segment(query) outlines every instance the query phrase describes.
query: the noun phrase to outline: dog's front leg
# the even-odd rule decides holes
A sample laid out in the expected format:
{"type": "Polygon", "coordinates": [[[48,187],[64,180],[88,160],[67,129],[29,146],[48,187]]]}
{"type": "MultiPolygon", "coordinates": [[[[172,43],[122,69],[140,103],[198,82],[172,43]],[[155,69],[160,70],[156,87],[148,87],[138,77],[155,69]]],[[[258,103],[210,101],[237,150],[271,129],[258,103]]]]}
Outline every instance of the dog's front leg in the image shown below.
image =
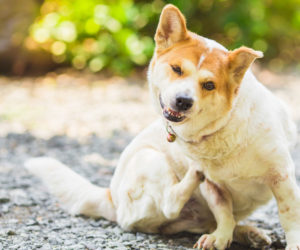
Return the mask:
{"type": "Polygon", "coordinates": [[[286,235],[287,245],[286,250],[300,250],[300,190],[297,184],[295,179],[294,174],[289,173],[279,174],[281,173],[276,174],[272,173],[274,174],[270,178],[270,186],[277,201],[280,221],[286,235]]]}
{"type": "Polygon", "coordinates": [[[215,248],[221,250],[228,248],[230,246],[233,236],[233,232],[236,225],[232,211],[232,200],[230,195],[228,191],[222,188],[210,181],[206,179],[204,183],[200,185],[201,191],[207,202],[215,218],[217,223],[217,227],[215,231],[210,234],[206,234],[202,235],[194,246],[194,248],[203,249],[208,249],[215,248]]]}

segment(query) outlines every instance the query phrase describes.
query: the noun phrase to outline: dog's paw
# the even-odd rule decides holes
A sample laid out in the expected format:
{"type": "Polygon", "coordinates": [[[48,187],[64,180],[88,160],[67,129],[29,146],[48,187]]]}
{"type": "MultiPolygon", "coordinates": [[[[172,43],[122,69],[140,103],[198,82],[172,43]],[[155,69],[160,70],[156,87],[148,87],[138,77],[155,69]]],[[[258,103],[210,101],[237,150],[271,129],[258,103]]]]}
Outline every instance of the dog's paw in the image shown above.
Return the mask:
{"type": "Polygon", "coordinates": [[[243,245],[250,246],[258,249],[262,249],[264,247],[271,245],[271,239],[264,230],[251,226],[242,226],[238,225],[235,229],[234,234],[234,240],[239,243],[243,245]]]}
{"type": "Polygon", "coordinates": [[[250,243],[251,246],[255,248],[260,249],[263,247],[270,245],[272,242],[269,236],[262,230],[256,228],[252,228],[248,233],[248,239],[250,243]]]}
{"type": "Polygon", "coordinates": [[[203,234],[195,244],[193,248],[208,250],[211,249],[223,250],[229,247],[231,243],[232,239],[227,237],[218,236],[214,234],[203,234]]]}
{"type": "Polygon", "coordinates": [[[300,243],[298,244],[292,244],[286,245],[288,246],[284,249],[286,250],[300,250],[300,243]]]}

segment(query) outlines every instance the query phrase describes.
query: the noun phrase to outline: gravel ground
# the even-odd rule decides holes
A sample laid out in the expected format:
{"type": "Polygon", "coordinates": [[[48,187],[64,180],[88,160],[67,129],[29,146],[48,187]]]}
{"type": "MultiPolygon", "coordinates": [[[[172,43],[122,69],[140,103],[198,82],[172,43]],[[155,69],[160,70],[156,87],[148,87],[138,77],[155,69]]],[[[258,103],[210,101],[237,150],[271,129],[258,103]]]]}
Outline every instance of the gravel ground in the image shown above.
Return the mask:
{"type": "MultiPolygon", "coordinates": [[[[125,232],[115,224],[102,219],[97,220],[80,216],[71,216],[62,210],[55,199],[48,194],[46,189],[38,180],[27,173],[23,167],[23,163],[28,157],[46,155],[59,159],[96,184],[104,186],[108,185],[120,153],[135,135],[155,118],[145,83],[138,77],[125,79],[119,78],[106,78],[101,76],[72,72],[65,73],[50,73],[44,77],[16,79],[0,77],[0,227],[0,249],[189,249],[200,236],[184,233],[173,236],[164,236],[125,232]]],[[[300,125],[300,77],[296,75],[277,76],[267,71],[257,71],[259,77],[279,96],[291,104],[293,115],[300,125]]],[[[272,201],[249,218],[248,223],[265,228],[273,239],[272,249],[283,249],[285,243],[282,229],[279,224],[275,202],[272,201]]],[[[298,168],[297,175],[300,182],[300,149],[299,144],[293,155],[298,168]]],[[[235,244],[229,249],[250,249],[235,244]]]]}

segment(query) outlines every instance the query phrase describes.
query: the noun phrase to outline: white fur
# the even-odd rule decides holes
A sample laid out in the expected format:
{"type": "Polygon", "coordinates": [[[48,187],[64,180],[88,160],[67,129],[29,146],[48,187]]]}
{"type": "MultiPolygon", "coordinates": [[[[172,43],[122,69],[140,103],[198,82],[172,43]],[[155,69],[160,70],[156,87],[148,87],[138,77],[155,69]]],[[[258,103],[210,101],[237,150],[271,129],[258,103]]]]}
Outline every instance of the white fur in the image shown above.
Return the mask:
{"type": "Polygon", "coordinates": [[[213,49],[220,49],[218,50],[228,51],[224,46],[213,40],[212,39],[204,38],[206,45],[209,50],[210,53],[213,49]]]}
{"type": "Polygon", "coordinates": [[[202,55],[199,60],[198,64],[197,65],[197,69],[199,69],[200,68],[202,64],[205,59],[205,55],[202,55]]]}

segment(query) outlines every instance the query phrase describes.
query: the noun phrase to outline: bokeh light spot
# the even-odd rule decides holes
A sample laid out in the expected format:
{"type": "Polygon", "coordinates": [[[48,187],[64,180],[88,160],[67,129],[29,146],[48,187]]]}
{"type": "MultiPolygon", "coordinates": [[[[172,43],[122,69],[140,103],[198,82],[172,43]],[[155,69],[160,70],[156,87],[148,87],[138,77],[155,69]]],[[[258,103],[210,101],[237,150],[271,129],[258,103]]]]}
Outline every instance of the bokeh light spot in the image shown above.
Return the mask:
{"type": "Polygon", "coordinates": [[[106,26],[111,32],[115,32],[114,33],[119,31],[122,27],[121,23],[117,20],[113,18],[111,18],[106,22],[106,26]]]}
{"type": "Polygon", "coordinates": [[[72,61],[72,65],[77,69],[81,69],[85,68],[86,64],[86,60],[85,56],[81,55],[78,55],[74,57],[72,61]]]}
{"type": "Polygon", "coordinates": [[[93,72],[97,72],[101,70],[104,66],[104,63],[102,59],[98,57],[94,58],[90,61],[89,66],[90,70],[93,72]]]}
{"type": "Polygon", "coordinates": [[[40,43],[42,43],[46,42],[49,38],[50,37],[49,30],[45,28],[38,28],[33,30],[33,36],[34,40],[40,43]]]}
{"type": "Polygon", "coordinates": [[[77,37],[77,33],[76,28],[73,22],[69,21],[63,21],[55,31],[55,37],[59,40],[61,40],[67,42],[73,42],[77,37]]]}
{"type": "Polygon", "coordinates": [[[253,48],[256,50],[260,50],[260,51],[264,52],[268,49],[268,45],[266,41],[262,39],[259,39],[255,40],[253,44],[253,48]]]}
{"type": "Polygon", "coordinates": [[[51,50],[52,54],[57,55],[57,56],[60,55],[64,54],[66,50],[66,45],[65,43],[60,41],[57,41],[53,43],[51,47],[51,50]]]}

